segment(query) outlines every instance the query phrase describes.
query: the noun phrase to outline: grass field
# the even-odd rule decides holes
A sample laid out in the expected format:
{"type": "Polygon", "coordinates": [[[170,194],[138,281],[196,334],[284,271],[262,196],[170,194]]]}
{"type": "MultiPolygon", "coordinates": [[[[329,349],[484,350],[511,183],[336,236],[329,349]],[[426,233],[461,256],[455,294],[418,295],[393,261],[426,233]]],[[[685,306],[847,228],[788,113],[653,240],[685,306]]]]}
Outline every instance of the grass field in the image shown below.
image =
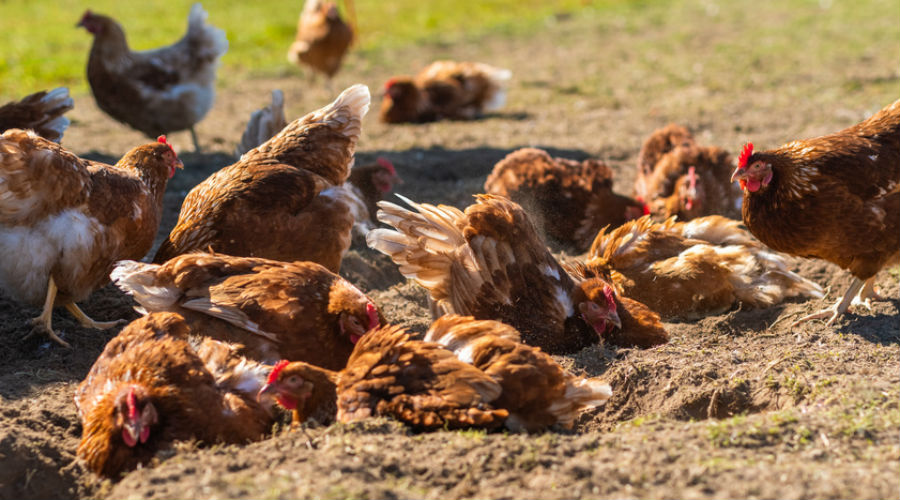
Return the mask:
{"type": "MultiPolygon", "coordinates": [[[[702,73],[706,85],[713,90],[740,91],[766,80],[752,76],[759,72],[780,72],[790,68],[797,79],[826,63],[871,58],[872,51],[898,51],[900,3],[895,0],[873,0],[858,2],[791,0],[780,2],[703,2],[536,0],[499,0],[477,1],[358,0],[354,3],[359,27],[359,46],[347,64],[379,65],[392,60],[385,52],[406,45],[431,44],[439,56],[440,49],[462,39],[499,34],[522,35],[565,15],[593,19],[599,26],[628,33],[651,32],[665,25],[665,35],[671,43],[663,45],[652,37],[645,37],[645,46],[630,47],[629,54],[643,58],[648,74],[645,84],[690,80],[702,73]],[[703,63],[684,64],[685,56],[705,54],[703,63]]],[[[86,8],[110,15],[123,23],[133,49],[148,49],[173,42],[182,34],[191,0],[136,2],[107,0],[51,2],[47,1],[7,0],[0,2],[0,98],[8,100],[43,88],[68,84],[76,94],[88,91],[83,72],[91,39],[86,31],[73,27],[86,8]]],[[[231,44],[219,75],[226,86],[248,76],[276,76],[302,73],[286,61],[284,52],[293,39],[301,1],[272,0],[260,5],[222,0],[206,0],[203,5],[210,13],[210,23],[225,29],[231,44]]],[[[884,85],[894,85],[887,74],[861,75],[884,85]]],[[[597,59],[614,61],[618,55],[597,47],[597,59]]],[[[614,74],[614,66],[597,73],[598,79],[614,74]]],[[[810,82],[827,90],[833,82],[810,82]]],[[[884,69],[896,75],[898,67],[884,69]]]]}
{"type": "MultiPolygon", "coordinates": [[[[84,70],[91,39],[88,33],[75,27],[85,9],[109,15],[123,24],[133,49],[144,50],[171,43],[183,33],[192,0],[133,2],[109,0],[51,2],[24,0],[0,1],[0,50],[5,55],[0,61],[0,96],[9,98],[45,87],[68,85],[76,92],[87,91],[84,70]]],[[[354,3],[359,27],[359,49],[367,53],[401,45],[425,42],[451,43],[460,37],[500,31],[514,33],[529,29],[554,14],[578,10],[582,3],[576,0],[498,0],[458,2],[451,0],[418,1],[414,0],[358,0],[354,3]]],[[[275,0],[257,3],[222,0],[207,0],[202,3],[210,15],[210,23],[226,30],[230,45],[220,77],[226,80],[249,74],[270,76],[295,69],[286,61],[285,53],[294,37],[302,0],[275,0]]]]}

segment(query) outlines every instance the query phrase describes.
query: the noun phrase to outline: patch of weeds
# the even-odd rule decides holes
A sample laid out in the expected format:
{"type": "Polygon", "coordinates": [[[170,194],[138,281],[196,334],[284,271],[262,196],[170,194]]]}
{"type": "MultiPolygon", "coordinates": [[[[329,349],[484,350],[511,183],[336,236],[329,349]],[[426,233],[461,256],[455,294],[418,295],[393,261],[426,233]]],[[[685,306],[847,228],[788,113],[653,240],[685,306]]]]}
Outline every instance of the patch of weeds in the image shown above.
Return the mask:
{"type": "Polygon", "coordinates": [[[709,440],[717,447],[735,447],[754,448],[764,446],[772,446],[782,443],[792,446],[807,445],[812,441],[813,435],[812,431],[803,425],[798,425],[798,418],[793,412],[787,411],[770,412],[763,418],[756,417],[750,420],[745,416],[739,416],[709,424],[707,428],[709,440]]]}
{"type": "Polygon", "coordinates": [[[467,429],[465,430],[456,431],[458,435],[465,438],[477,441],[483,441],[486,435],[486,431],[482,429],[467,429]]]}
{"type": "Polygon", "coordinates": [[[900,411],[898,407],[896,395],[891,396],[884,393],[870,394],[861,401],[842,401],[829,415],[836,419],[839,433],[849,438],[864,439],[868,441],[874,441],[880,433],[888,433],[892,435],[900,425],[900,411]]]}

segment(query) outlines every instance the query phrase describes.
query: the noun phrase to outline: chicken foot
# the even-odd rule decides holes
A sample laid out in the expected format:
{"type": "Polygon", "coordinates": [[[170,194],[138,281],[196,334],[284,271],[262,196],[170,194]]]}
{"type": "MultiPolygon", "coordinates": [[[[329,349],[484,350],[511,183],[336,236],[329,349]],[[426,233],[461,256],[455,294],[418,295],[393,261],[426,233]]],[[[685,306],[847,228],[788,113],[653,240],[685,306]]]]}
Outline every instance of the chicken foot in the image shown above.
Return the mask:
{"type": "MultiPolygon", "coordinates": [[[[854,277],[853,281],[842,298],[838,300],[835,304],[827,308],[799,319],[790,326],[793,327],[801,323],[811,320],[829,318],[826,322],[826,326],[831,326],[839,316],[844,315],[855,298],[857,293],[862,293],[864,282],[858,278],[854,277]]],[[[874,277],[864,283],[868,284],[870,280],[874,280],[874,277]]],[[[875,293],[872,289],[869,293],[875,293]]]]}
{"type": "Polygon", "coordinates": [[[103,330],[111,328],[118,325],[126,323],[126,320],[122,319],[105,322],[99,322],[94,320],[88,316],[73,302],[69,302],[64,306],[75,318],[83,327],[103,330]]]}
{"type": "Polygon", "coordinates": [[[70,344],[63,340],[56,334],[52,328],[52,312],[58,289],[51,275],[49,280],[47,293],[41,314],[37,317],[31,319],[32,328],[31,332],[22,339],[26,340],[39,333],[47,336],[52,340],[62,346],[67,348],[71,348],[70,344]]]}
{"type": "Polygon", "coordinates": [[[885,299],[875,289],[874,283],[875,279],[875,275],[866,280],[863,287],[852,301],[851,305],[856,306],[865,306],[870,312],[872,309],[871,300],[879,301],[885,299]]]}
{"type": "Polygon", "coordinates": [[[298,430],[303,434],[306,439],[306,444],[309,449],[316,449],[316,447],[312,440],[312,437],[310,436],[301,422],[300,410],[296,407],[292,412],[292,419],[290,427],[291,432],[298,430]]]}

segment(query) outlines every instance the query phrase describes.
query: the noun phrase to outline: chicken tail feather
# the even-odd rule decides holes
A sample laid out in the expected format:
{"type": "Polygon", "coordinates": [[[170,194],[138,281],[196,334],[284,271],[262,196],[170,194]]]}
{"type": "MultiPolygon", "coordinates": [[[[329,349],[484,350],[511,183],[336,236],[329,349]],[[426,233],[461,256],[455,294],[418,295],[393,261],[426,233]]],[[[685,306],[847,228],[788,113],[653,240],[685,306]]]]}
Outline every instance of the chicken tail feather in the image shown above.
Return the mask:
{"type": "Polygon", "coordinates": [[[176,287],[169,287],[163,286],[158,283],[156,274],[161,266],[156,264],[150,264],[129,260],[122,260],[117,263],[110,275],[111,280],[124,292],[130,295],[147,311],[161,311],[169,309],[182,294],[176,287]]]}

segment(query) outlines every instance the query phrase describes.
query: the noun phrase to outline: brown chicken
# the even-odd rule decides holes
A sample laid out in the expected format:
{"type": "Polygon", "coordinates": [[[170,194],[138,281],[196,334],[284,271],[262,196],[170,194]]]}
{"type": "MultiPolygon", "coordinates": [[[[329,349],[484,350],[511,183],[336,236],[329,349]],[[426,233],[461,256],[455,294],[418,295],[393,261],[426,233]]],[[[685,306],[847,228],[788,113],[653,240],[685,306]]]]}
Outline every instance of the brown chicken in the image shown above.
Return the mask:
{"type": "Polygon", "coordinates": [[[235,155],[240,156],[264,143],[287,126],[284,110],[284,98],[281,90],[276,89],[271,92],[271,104],[252,113],[241,139],[235,150],[235,155]]]}
{"type": "Polygon", "coordinates": [[[304,64],[331,79],[340,68],[343,59],[350,47],[354,37],[354,29],[342,19],[335,3],[322,0],[306,0],[298,22],[296,38],[288,50],[287,59],[297,65],[304,64]]]}
{"type": "Polygon", "coordinates": [[[33,130],[39,135],[58,144],[70,122],[63,114],[75,107],[67,87],[60,87],[50,91],[43,91],[32,94],[16,102],[11,102],[0,107],[0,133],[13,128],[33,130]]]}
{"type": "Polygon", "coordinates": [[[357,345],[346,367],[337,374],[300,362],[280,362],[270,375],[269,382],[259,393],[260,399],[272,394],[283,407],[293,410],[295,424],[310,415],[334,409],[336,399],[336,421],[347,422],[378,416],[392,417],[417,429],[427,430],[473,427],[495,428],[502,425],[509,412],[491,407],[490,402],[498,398],[503,389],[490,376],[462,361],[439,344],[411,339],[409,333],[397,326],[386,326],[363,337],[357,345]]]}
{"type": "Polygon", "coordinates": [[[199,332],[209,337],[242,345],[241,354],[270,364],[280,359],[308,361],[330,369],[343,369],[355,343],[367,332],[383,322],[376,306],[366,295],[343,278],[312,262],[285,262],[262,259],[195,253],[177,257],[161,265],[122,260],[112,272],[112,280],[124,291],[132,295],[144,312],[177,311],[199,332]]]}
{"type": "Polygon", "coordinates": [[[94,322],[75,305],[109,281],[109,273],[117,259],[141,259],[151,247],[160,221],[164,191],[168,180],[182,164],[163,136],[156,142],[132,149],[113,166],[81,159],[57,144],[42,138],[30,131],[12,129],[0,135],[0,256],[0,288],[10,298],[29,305],[43,307],[41,315],[32,320],[35,333],[42,333],[63,346],[69,345],[52,330],[51,322],[53,306],[62,305],[85,327],[108,329],[118,322],[94,322]]]}
{"type": "MultiPolygon", "coordinates": [[[[651,174],[659,160],[667,153],[673,149],[682,146],[693,146],[695,143],[692,133],[684,126],[675,124],[670,124],[654,131],[643,143],[639,153],[638,164],[638,180],[651,174]]],[[[644,196],[644,189],[636,189],[638,196],[644,196]]]]}
{"type": "Polygon", "coordinates": [[[349,247],[354,220],[343,184],[348,177],[361,127],[361,120],[368,110],[370,97],[366,86],[356,85],[346,90],[331,104],[294,121],[274,137],[243,155],[237,162],[218,171],[192,189],[184,200],[177,224],[157,251],[153,262],[160,263],[184,253],[209,249],[230,255],[256,257],[287,261],[310,261],[319,263],[337,273],[342,257],[349,247]]]}
{"type": "Polygon", "coordinates": [[[424,122],[444,119],[469,120],[480,117],[483,113],[497,110],[505,104],[507,83],[511,77],[511,71],[490,66],[482,63],[446,61],[436,61],[423,69],[415,77],[401,76],[391,78],[385,85],[380,117],[384,123],[424,122]]]}
{"type": "Polygon", "coordinates": [[[522,333],[525,342],[553,354],[573,352],[604,339],[613,339],[617,345],[648,347],[668,341],[658,316],[645,307],[618,295],[610,284],[599,277],[587,277],[567,273],[548,251],[521,206],[505,198],[491,195],[476,195],[477,201],[463,212],[451,206],[419,204],[403,198],[415,211],[411,211],[387,202],[380,202],[379,219],[397,230],[375,229],[366,236],[369,246],[391,257],[403,275],[414,280],[429,291],[436,316],[447,314],[471,315],[478,319],[494,319],[512,325],[522,333]]]}
{"type": "Polygon", "coordinates": [[[115,119],[151,137],[161,134],[190,129],[195,149],[200,150],[194,125],[204,118],[213,105],[215,77],[219,59],[227,50],[228,44],[224,31],[206,24],[207,14],[197,2],[189,12],[187,33],[173,45],[146,51],[132,51],[127,43],[125,33],[120,24],[108,17],[87,10],[78,24],[94,36],[87,67],[87,77],[98,107],[115,119]]]}
{"type": "Polygon", "coordinates": [[[502,387],[501,395],[491,403],[494,407],[507,410],[509,414],[503,425],[510,430],[538,431],[557,424],[570,429],[580,410],[598,406],[606,401],[612,394],[611,388],[600,380],[575,377],[560,366],[548,355],[537,348],[520,343],[518,333],[514,328],[496,321],[480,321],[467,316],[445,315],[435,321],[426,333],[424,340],[439,343],[455,353],[458,358],[469,363],[494,379],[502,387]]]}
{"type": "Polygon", "coordinates": [[[533,148],[524,148],[512,152],[495,165],[484,186],[485,193],[507,197],[523,206],[531,216],[535,224],[545,234],[559,242],[575,246],[580,251],[587,249],[599,230],[606,226],[617,227],[629,220],[636,219],[646,213],[646,206],[628,197],[614,193],[612,189],[613,172],[603,161],[591,159],[580,162],[552,157],[545,151],[533,148]]]}
{"type": "Polygon", "coordinates": [[[612,395],[609,386],[594,379],[579,379],[568,373],[538,348],[519,343],[519,333],[513,328],[497,321],[479,321],[469,317],[447,315],[437,320],[426,333],[424,341],[411,339],[405,331],[397,327],[387,327],[369,334],[357,346],[346,368],[337,374],[305,363],[281,361],[273,370],[268,383],[259,395],[273,394],[282,406],[294,411],[295,422],[304,421],[308,415],[330,412],[343,422],[374,416],[390,416],[418,428],[426,429],[470,427],[494,428],[502,425],[511,430],[539,431],[557,423],[569,428],[580,410],[602,404],[612,395]]]}
{"type": "Polygon", "coordinates": [[[720,148],[691,145],[680,145],[662,155],[649,176],[645,178],[646,184],[643,196],[647,201],[655,218],[663,220],[676,214],[682,221],[707,215],[720,215],[737,218],[740,210],[740,191],[730,179],[733,167],[730,155],[720,148]]]}
{"type": "Polygon", "coordinates": [[[736,221],[719,216],[707,216],[684,223],[675,223],[674,216],[661,223],[655,223],[648,217],[629,222],[617,229],[600,231],[591,248],[585,267],[592,273],[609,277],[622,294],[642,302],[665,318],[693,319],[726,311],[738,303],[755,308],[768,307],[795,296],[822,297],[822,290],[818,285],[790,271],[786,257],[770,250],[751,237],[736,221]]]}
{"type": "Polygon", "coordinates": [[[393,190],[394,186],[403,182],[391,161],[379,156],[373,164],[359,166],[355,165],[351,170],[346,186],[363,206],[359,210],[359,215],[355,215],[356,227],[361,227],[363,234],[374,228],[377,221],[376,215],[378,210],[377,203],[393,190]]]}
{"type": "MultiPolygon", "coordinates": [[[[76,453],[93,472],[115,479],[122,473],[148,462],[161,450],[168,448],[176,441],[198,440],[207,444],[224,443],[243,443],[261,439],[274,421],[269,412],[253,398],[265,380],[261,365],[247,361],[227,363],[228,371],[222,371],[222,364],[210,363],[188,341],[189,327],[181,317],[172,313],[155,313],[133,322],[108,343],[86,377],[77,388],[74,399],[83,426],[82,439],[76,453]]],[[[220,349],[208,345],[204,354],[220,349]]]]}
{"type": "Polygon", "coordinates": [[[794,324],[813,319],[826,319],[829,326],[852,305],[860,304],[870,308],[870,299],[881,299],[874,287],[875,277],[881,269],[900,261],[900,99],[864,121],[834,134],[792,142],[773,150],[754,152],[752,144],[745,146],[731,180],[738,180],[744,193],[742,211],[744,223],[759,240],[776,250],[801,257],[825,259],[850,271],[854,278],[845,295],[830,307],[800,319],[794,324]]]}

